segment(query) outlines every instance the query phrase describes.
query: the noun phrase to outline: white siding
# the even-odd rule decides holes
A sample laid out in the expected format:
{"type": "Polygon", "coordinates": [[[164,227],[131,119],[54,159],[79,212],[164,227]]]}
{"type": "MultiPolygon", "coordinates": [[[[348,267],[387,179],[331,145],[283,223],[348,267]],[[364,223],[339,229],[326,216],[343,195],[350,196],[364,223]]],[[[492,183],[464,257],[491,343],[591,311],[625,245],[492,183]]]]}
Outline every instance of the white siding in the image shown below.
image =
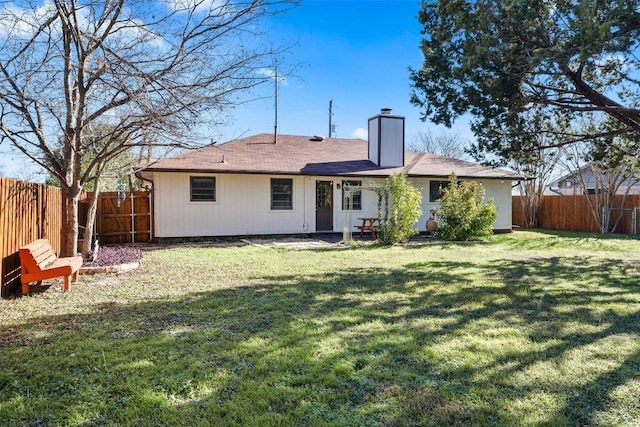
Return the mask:
{"type": "MultiPolygon", "coordinates": [[[[494,230],[512,230],[512,204],[511,181],[489,180],[479,180],[485,189],[485,199],[493,198],[495,206],[497,207],[498,217],[493,226],[494,230]]],[[[440,203],[433,203],[429,202],[429,184],[431,180],[442,181],[447,181],[448,178],[427,179],[425,178],[410,178],[410,182],[421,191],[422,197],[421,207],[423,212],[416,227],[423,232],[426,228],[426,222],[430,217],[430,210],[435,210],[440,207],[440,203]]]]}
{"type": "Polygon", "coordinates": [[[377,195],[371,191],[362,191],[363,210],[354,212],[349,215],[342,211],[342,191],[336,187],[343,180],[334,177],[276,176],[240,174],[212,174],[216,179],[216,202],[190,202],[190,176],[207,176],[201,173],[155,173],[154,180],[155,236],[163,238],[174,237],[223,236],[262,234],[281,234],[315,232],[315,188],[317,180],[334,181],[334,232],[342,232],[345,224],[353,230],[360,216],[377,216],[377,195]],[[270,178],[293,178],[293,210],[270,210],[270,178]]]}
{"type": "MultiPolygon", "coordinates": [[[[335,194],[334,203],[334,230],[343,233],[344,231],[356,232],[355,226],[363,224],[361,218],[374,218],[378,216],[378,197],[376,192],[371,190],[362,190],[362,210],[346,211],[342,210],[342,190],[338,190],[335,194]]],[[[384,179],[376,179],[349,177],[344,180],[352,180],[361,181],[363,185],[369,184],[380,185],[384,184],[384,179]]],[[[337,183],[341,183],[343,179],[333,178],[337,183]]]]}
{"type": "Polygon", "coordinates": [[[303,177],[293,177],[293,210],[270,210],[270,176],[254,175],[226,174],[216,175],[216,202],[190,202],[189,176],[203,176],[203,174],[173,173],[159,173],[154,176],[156,232],[156,237],[183,237],[237,235],[302,232],[301,212],[303,211],[303,177]]]}
{"type": "Polygon", "coordinates": [[[493,226],[494,230],[512,230],[512,183],[509,179],[504,181],[498,180],[481,180],[486,192],[484,197],[488,199],[492,198],[497,208],[497,212],[498,216],[496,221],[493,226]]]}
{"type": "MultiPolygon", "coordinates": [[[[362,190],[362,211],[342,211],[342,190],[336,185],[342,183],[343,177],[279,176],[240,174],[210,174],[216,177],[216,202],[190,202],[190,176],[208,176],[201,173],[155,173],[153,178],[154,184],[154,204],[155,236],[160,238],[183,237],[311,233],[315,232],[315,188],[317,180],[334,181],[333,231],[341,233],[345,230],[355,232],[354,226],[361,224],[360,217],[377,217],[377,195],[374,191],[362,190]],[[293,209],[275,211],[270,209],[270,178],[293,178],[293,209]]],[[[511,229],[511,184],[508,180],[503,183],[498,180],[483,180],[487,198],[493,198],[498,210],[498,218],[493,229],[511,229]]],[[[424,232],[430,209],[436,209],[439,205],[428,201],[429,179],[409,179],[421,192],[423,197],[422,206],[423,214],[416,227],[424,232]]],[[[361,178],[363,182],[383,183],[384,179],[361,178]]],[[[345,178],[352,180],[360,178],[345,178]]]]}

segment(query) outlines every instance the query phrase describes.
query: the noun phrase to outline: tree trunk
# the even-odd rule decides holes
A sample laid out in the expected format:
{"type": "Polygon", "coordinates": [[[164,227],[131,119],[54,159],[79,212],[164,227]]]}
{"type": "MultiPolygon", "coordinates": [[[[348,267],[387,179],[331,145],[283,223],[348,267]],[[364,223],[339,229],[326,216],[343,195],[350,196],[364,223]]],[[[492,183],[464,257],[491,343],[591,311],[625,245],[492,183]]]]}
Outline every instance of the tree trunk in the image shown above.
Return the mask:
{"type": "Polygon", "coordinates": [[[535,228],[537,225],[537,211],[541,199],[536,189],[536,182],[538,178],[533,181],[528,181],[521,184],[521,195],[520,199],[523,212],[524,222],[524,228],[535,228]]]}
{"type": "Polygon", "coordinates": [[[78,201],[80,191],[72,187],[65,189],[63,185],[63,209],[62,222],[61,245],[61,250],[59,256],[65,257],[74,256],[77,252],[78,226],[78,201]]]}
{"type": "Polygon", "coordinates": [[[87,217],[85,226],[83,244],[81,249],[82,255],[86,260],[88,253],[92,251],[93,232],[96,216],[98,202],[99,192],[99,185],[96,179],[96,184],[94,187],[94,191],[92,196],[87,214],[87,217]]]}

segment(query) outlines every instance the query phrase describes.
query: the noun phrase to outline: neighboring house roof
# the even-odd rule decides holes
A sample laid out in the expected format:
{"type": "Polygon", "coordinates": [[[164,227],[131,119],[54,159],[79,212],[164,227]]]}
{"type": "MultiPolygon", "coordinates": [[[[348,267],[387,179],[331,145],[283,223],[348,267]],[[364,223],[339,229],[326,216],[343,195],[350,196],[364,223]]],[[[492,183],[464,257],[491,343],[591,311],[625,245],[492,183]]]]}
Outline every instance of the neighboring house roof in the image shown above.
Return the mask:
{"type": "Polygon", "coordinates": [[[273,135],[264,133],[228,142],[217,146],[210,146],[157,161],[144,171],[175,172],[282,174],[342,176],[387,176],[404,171],[410,176],[447,177],[453,174],[460,178],[484,178],[518,180],[523,179],[521,175],[510,171],[492,168],[473,163],[428,153],[416,153],[405,151],[405,166],[390,168],[379,167],[368,159],[368,142],[360,139],[330,138],[323,139],[306,136],[278,135],[276,144],[273,135]]]}
{"type": "MultiPolygon", "coordinates": [[[[594,174],[594,170],[592,170],[590,164],[586,164],[577,170],[569,173],[561,177],[550,183],[547,187],[552,195],[578,195],[590,190],[595,190],[599,183],[594,174]],[[586,185],[586,189],[583,189],[583,184],[586,185]]],[[[619,183],[617,194],[640,194],[640,182],[633,179],[627,179],[619,183]]],[[[609,180],[606,174],[602,174],[603,179],[599,182],[607,184],[609,180]]],[[[612,180],[618,176],[613,175],[612,180]]]]}

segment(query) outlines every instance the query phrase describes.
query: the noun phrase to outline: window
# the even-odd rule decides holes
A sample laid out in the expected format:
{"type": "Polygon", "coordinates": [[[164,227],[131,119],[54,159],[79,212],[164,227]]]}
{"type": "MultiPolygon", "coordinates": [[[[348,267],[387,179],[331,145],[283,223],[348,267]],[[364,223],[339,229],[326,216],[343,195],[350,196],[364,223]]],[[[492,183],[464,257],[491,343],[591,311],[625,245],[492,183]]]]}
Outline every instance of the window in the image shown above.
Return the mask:
{"type": "Polygon", "coordinates": [[[585,190],[584,193],[586,195],[592,195],[599,194],[603,194],[607,192],[607,190],[603,188],[587,188],[586,192],[585,190]]]}
{"type": "Polygon", "coordinates": [[[192,176],[190,179],[190,201],[216,201],[216,177],[196,177],[192,176]]]}
{"type": "Polygon", "coordinates": [[[281,179],[271,178],[271,210],[292,210],[293,208],[292,198],[293,180],[291,179],[281,179]]]}
{"type": "Polygon", "coordinates": [[[448,187],[450,181],[430,181],[429,192],[429,202],[433,203],[438,201],[442,196],[442,191],[448,187]]]}
{"type": "Polygon", "coordinates": [[[344,187],[348,188],[350,186],[361,186],[363,182],[354,180],[342,181],[342,210],[362,210],[362,190],[352,191],[346,192],[344,187]]]}

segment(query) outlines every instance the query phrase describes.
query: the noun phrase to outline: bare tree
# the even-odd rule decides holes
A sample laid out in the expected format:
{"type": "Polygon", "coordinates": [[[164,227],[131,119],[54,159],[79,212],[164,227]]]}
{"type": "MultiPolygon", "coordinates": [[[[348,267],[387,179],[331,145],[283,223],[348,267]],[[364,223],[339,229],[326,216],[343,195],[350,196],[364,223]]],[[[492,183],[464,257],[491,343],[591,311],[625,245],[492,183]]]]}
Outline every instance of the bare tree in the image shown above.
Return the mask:
{"type": "MultiPolygon", "coordinates": [[[[136,162],[137,157],[132,154],[133,148],[123,151],[119,154],[108,159],[104,159],[94,162],[94,159],[100,155],[104,144],[113,145],[126,145],[128,141],[112,141],[111,139],[114,135],[110,126],[101,125],[87,133],[87,137],[91,139],[92,143],[86,145],[87,149],[84,157],[88,163],[94,165],[94,172],[88,183],[92,189],[92,197],[89,202],[86,220],[84,227],[82,253],[85,257],[92,250],[93,234],[98,204],[98,199],[103,186],[104,181],[109,180],[113,183],[114,179],[114,175],[118,178],[122,179],[126,175],[131,175],[136,168],[145,163],[141,162],[136,162]]],[[[139,152],[142,152],[144,148],[149,147],[150,142],[143,139],[139,142],[139,146],[134,148],[139,152]]],[[[131,185],[128,190],[133,191],[131,185]]]]}
{"type": "Polygon", "coordinates": [[[143,146],[188,148],[198,145],[192,131],[203,123],[215,126],[220,112],[235,102],[237,94],[270,79],[256,71],[272,63],[276,51],[263,41],[259,30],[261,20],[295,5],[297,0],[105,0],[54,0],[47,2],[26,0],[0,3],[0,139],[6,141],[60,180],[64,198],[62,255],[70,255],[77,251],[78,219],[78,196],[86,184],[100,174],[106,163],[124,151],[143,146]],[[93,138],[88,137],[89,129],[107,123],[113,131],[104,138],[96,156],[83,169],[82,164],[93,138]],[[56,155],[56,144],[61,139],[61,155],[56,155]]]}
{"type": "MultiPolygon", "coordinates": [[[[530,153],[526,159],[521,157],[518,162],[513,162],[512,166],[514,170],[522,174],[526,179],[518,183],[518,187],[525,225],[526,228],[533,228],[538,226],[537,212],[545,190],[550,182],[558,164],[560,157],[560,150],[540,149],[536,152],[530,153]]],[[[545,138],[541,133],[538,137],[545,138]]]]}
{"type": "MultiPolygon", "coordinates": [[[[114,130],[111,126],[102,124],[95,126],[88,126],[84,131],[85,147],[80,167],[83,175],[89,166],[93,167],[93,174],[89,176],[84,188],[87,192],[91,192],[92,196],[89,200],[85,224],[79,224],[84,230],[82,234],[83,245],[80,249],[85,257],[92,249],[93,235],[99,195],[103,191],[117,191],[122,184],[129,191],[133,191],[137,188],[135,182],[135,172],[143,165],[151,163],[151,155],[150,151],[153,147],[151,141],[140,141],[137,146],[106,159],[94,161],[100,154],[105,144],[114,145],[120,144],[125,145],[128,141],[112,141],[114,130]]],[[[60,187],[60,181],[56,176],[50,175],[46,180],[47,184],[60,187]]],[[[56,152],[61,162],[63,145],[59,143],[56,152]]],[[[144,134],[146,139],[152,138],[149,134],[144,134]]]]}
{"type": "Polygon", "coordinates": [[[638,156],[631,156],[627,151],[625,141],[619,141],[607,142],[607,147],[615,147],[621,145],[623,149],[605,153],[599,152],[599,147],[592,142],[586,142],[565,148],[565,166],[575,178],[580,193],[586,196],[593,216],[599,226],[602,233],[614,232],[623,215],[617,215],[612,223],[611,216],[612,210],[622,208],[631,189],[640,179],[640,171],[638,167],[638,156]],[[622,196],[619,201],[617,196],[622,196]]]}
{"type": "Polygon", "coordinates": [[[458,159],[466,159],[469,157],[466,151],[469,143],[457,134],[451,134],[435,136],[433,134],[425,132],[418,132],[412,139],[408,146],[408,150],[415,152],[425,152],[458,159]]]}

